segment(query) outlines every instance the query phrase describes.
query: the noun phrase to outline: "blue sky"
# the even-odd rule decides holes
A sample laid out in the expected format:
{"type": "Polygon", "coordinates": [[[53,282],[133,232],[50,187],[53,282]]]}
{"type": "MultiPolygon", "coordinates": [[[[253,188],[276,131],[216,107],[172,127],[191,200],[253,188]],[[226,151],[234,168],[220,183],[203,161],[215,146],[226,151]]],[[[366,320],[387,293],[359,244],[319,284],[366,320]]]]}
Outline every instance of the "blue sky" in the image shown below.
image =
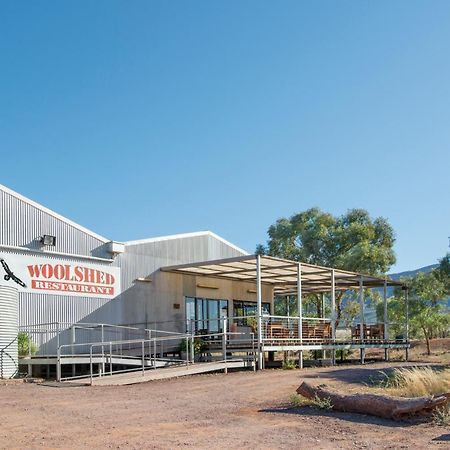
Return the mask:
{"type": "Polygon", "coordinates": [[[447,251],[450,232],[450,2],[446,1],[223,1],[89,1],[63,2],[46,0],[25,2],[3,1],[0,6],[0,132],[1,170],[0,182],[108,238],[122,240],[209,229],[250,251],[266,239],[266,230],[276,219],[315,206],[338,215],[355,206],[388,219],[396,230],[397,271],[433,263],[447,251]]]}

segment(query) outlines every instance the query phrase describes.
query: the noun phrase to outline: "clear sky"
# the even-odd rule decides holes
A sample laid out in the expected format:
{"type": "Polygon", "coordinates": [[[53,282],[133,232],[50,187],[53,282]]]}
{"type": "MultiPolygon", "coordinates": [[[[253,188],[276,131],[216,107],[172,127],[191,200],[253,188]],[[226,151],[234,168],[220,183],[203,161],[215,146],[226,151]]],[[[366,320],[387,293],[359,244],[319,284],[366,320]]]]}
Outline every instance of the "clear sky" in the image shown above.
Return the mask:
{"type": "Polygon", "coordinates": [[[4,1],[0,5],[0,182],[108,238],[124,240],[209,229],[251,252],[258,243],[265,242],[267,228],[278,218],[315,206],[338,215],[355,206],[387,218],[396,230],[398,263],[392,270],[406,270],[433,263],[447,251],[450,230],[450,1],[417,1],[197,1],[4,1]]]}

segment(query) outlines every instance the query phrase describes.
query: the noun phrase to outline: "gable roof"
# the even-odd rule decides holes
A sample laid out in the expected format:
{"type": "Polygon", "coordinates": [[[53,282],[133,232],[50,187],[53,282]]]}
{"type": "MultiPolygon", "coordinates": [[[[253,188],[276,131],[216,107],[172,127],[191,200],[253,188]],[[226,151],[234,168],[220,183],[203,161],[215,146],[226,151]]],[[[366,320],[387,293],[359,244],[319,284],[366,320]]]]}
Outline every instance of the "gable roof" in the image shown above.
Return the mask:
{"type": "Polygon", "coordinates": [[[158,237],[148,238],[140,240],[127,241],[124,245],[136,245],[169,240],[180,239],[202,236],[209,236],[214,238],[220,241],[228,246],[245,255],[249,255],[249,253],[241,248],[228,241],[220,236],[208,230],[204,231],[185,233],[178,234],[158,237]]]}
{"type": "MultiPolygon", "coordinates": [[[[1,184],[0,185],[0,190],[34,207],[59,220],[73,227],[78,230],[87,234],[105,243],[112,240],[108,239],[76,223],[36,202],[24,196],[1,184]]],[[[149,238],[124,242],[125,245],[135,245],[168,240],[189,238],[199,236],[209,236],[214,238],[244,255],[249,255],[249,253],[218,235],[208,230],[196,232],[183,233],[158,237],[149,238]]]]}
{"type": "Polygon", "coordinates": [[[105,243],[111,241],[108,239],[95,233],[92,231],[74,222],[55,212],[32,200],[20,194],[5,186],[0,184],[0,190],[3,191],[19,200],[24,202],[67,224],[82,232],[83,232],[105,243]]]}

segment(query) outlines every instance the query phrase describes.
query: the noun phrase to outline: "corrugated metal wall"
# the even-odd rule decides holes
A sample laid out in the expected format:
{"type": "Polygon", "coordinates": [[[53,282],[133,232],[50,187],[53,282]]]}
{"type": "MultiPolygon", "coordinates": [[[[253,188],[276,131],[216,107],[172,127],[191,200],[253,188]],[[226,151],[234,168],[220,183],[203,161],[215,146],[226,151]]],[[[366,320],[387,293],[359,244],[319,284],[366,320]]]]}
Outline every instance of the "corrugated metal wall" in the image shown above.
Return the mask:
{"type": "Polygon", "coordinates": [[[70,224],[61,220],[9,193],[4,191],[0,187],[0,213],[1,217],[0,238],[0,244],[25,247],[29,249],[40,250],[39,238],[44,234],[57,236],[56,245],[51,251],[88,256],[108,257],[104,244],[107,240],[101,240],[96,237],[78,229],[70,224]]]}
{"type": "MultiPolygon", "coordinates": [[[[60,261],[87,263],[85,257],[91,256],[105,258],[109,257],[104,245],[107,241],[80,229],[68,223],[27,201],[0,188],[0,254],[33,254],[60,261]],[[38,239],[44,234],[56,235],[56,246],[41,253],[41,246],[38,239]],[[58,253],[80,254],[80,258],[62,256],[58,253]],[[22,247],[23,250],[2,248],[1,245],[22,247]]],[[[19,324],[24,325],[57,321],[71,323],[89,319],[94,319],[101,316],[104,322],[110,321],[117,322],[120,309],[113,310],[114,301],[100,298],[78,297],[70,297],[46,294],[35,294],[20,292],[19,297],[19,324]]],[[[115,262],[108,263],[95,260],[90,262],[102,266],[115,265],[115,262]]]]}
{"type": "MultiPolygon", "coordinates": [[[[57,258],[61,261],[85,263],[85,257],[93,257],[109,258],[104,245],[107,240],[65,221],[44,208],[0,186],[0,253],[25,254],[30,251],[50,259],[57,258]],[[39,238],[44,234],[56,235],[56,247],[42,253],[39,238]],[[24,247],[24,250],[2,248],[1,245],[24,247]],[[70,253],[81,258],[62,256],[57,253],[70,253]]],[[[126,245],[126,251],[110,263],[106,261],[91,261],[98,265],[113,265],[121,268],[121,282],[122,296],[133,296],[132,287],[136,278],[148,276],[163,266],[239,256],[243,252],[210,233],[204,232],[152,240],[126,245]]],[[[54,322],[74,323],[81,322],[99,322],[115,324],[123,324],[122,315],[122,302],[120,296],[112,300],[98,298],[76,297],[44,294],[19,293],[19,325],[25,325],[54,322]]]]}
{"type": "Polygon", "coordinates": [[[206,233],[193,236],[181,236],[168,239],[155,240],[134,244],[126,245],[126,252],[118,257],[117,264],[121,267],[122,275],[122,290],[125,290],[131,286],[136,278],[149,275],[162,267],[179,264],[183,264],[232,257],[243,255],[243,253],[233,247],[218,239],[211,234],[206,233]]]}

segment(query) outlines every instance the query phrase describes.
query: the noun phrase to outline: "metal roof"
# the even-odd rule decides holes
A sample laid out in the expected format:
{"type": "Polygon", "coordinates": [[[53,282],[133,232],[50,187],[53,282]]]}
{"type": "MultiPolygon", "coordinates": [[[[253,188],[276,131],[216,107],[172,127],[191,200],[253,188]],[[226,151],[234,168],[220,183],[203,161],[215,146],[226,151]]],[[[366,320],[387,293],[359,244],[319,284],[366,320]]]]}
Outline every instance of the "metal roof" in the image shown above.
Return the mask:
{"type": "Polygon", "coordinates": [[[5,192],[10,195],[26,203],[35,208],[42,211],[51,216],[71,226],[76,229],[89,235],[105,243],[109,242],[110,240],[76,223],[61,215],[38,203],[24,196],[5,186],[0,183],[0,190],[5,192]]]}
{"type": "MultiPolygon", "coordinates": [[[[383,287],[385,283],[389,286],[401,286],[402,284],[387,278],[382,278],[334,268],[318,266],[300,262],[301,272],[301,285],[303,293],[313,293],[330,292],[332,284],[331,274],[334,270],[335,290],[359,289],[361,279],[364,287],[372,288],[383,287]]],[[[212,277],[239,281],[256,281],[257,255],[245,255],[239,257],[164,267],[160,270],[177,273],[212,277]]],[[[273,285],[276,295],[288,295],[297,293],[297,272],[299,262],[285,259],[262,255],[260,259],[261,263],[261,282],[273,285]]]]}
{"type": "Polygon", "coordinates": [[[148,238],[138,240],[128,241],[124,244],[128,246],[144,244],[163,241],[181,239],[203,236],[210,236],[218,240],[246,256],[250,254],[248,252],[213,232],[208,230],[202,231],[186,233],[148,238]]]}

